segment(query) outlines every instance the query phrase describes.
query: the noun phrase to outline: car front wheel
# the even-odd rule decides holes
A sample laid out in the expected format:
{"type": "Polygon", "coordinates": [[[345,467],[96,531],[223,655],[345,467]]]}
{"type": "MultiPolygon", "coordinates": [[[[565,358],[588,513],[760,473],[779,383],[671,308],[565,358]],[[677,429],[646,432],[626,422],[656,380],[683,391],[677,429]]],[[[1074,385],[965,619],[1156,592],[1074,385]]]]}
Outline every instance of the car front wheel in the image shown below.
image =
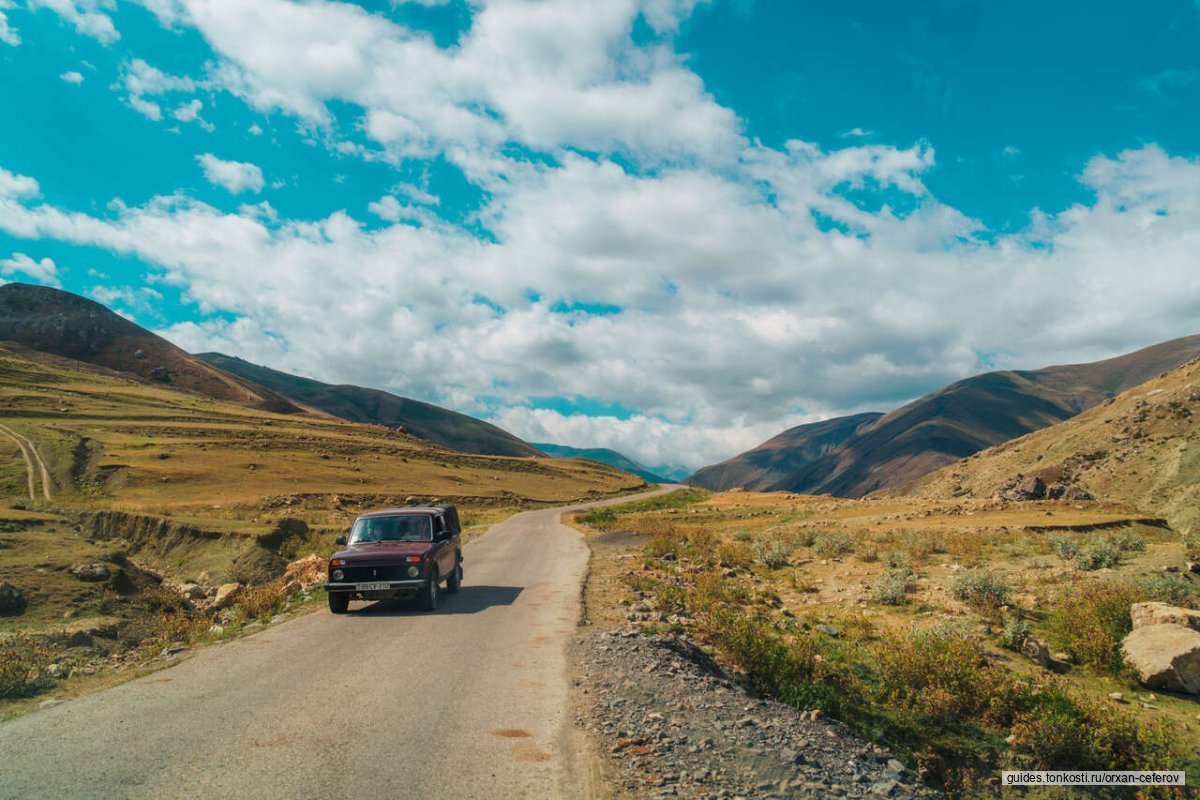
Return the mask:
{"type": "Polygon", "coordinates": [[[436,571],[433,571],[423,587],[420,596],[420,606],[422,610],[429,611],[436,610],[438,604],[439,594],[439,589],[438,585],[439,579],[436,571]]]}
{"type": "Polygon", "coordinates": [[[345,593],[331,593],[328,594],[328,603],[330,611],[335,614],[343,614],[347,612],[349,604],[350,598],[349,594],[345,593]]]}

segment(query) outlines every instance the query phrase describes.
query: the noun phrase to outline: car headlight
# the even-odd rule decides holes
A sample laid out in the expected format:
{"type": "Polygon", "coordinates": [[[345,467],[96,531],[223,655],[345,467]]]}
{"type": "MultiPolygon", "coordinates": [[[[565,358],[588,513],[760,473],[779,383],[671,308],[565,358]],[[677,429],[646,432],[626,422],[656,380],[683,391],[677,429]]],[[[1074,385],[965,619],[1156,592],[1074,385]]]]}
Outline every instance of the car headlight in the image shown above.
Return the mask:
{"type": "Polygon", "coordinates": [[[407,571],[410,577],[417,577],[420,573],[419,566],[410,566],[407,571]]]}
{"type": "Polygon", "coordinates": [[[343,580],[344,576],[344,572],[339,569],[333,571],[332,576],[335,581],[339,581],[343,580]]]}

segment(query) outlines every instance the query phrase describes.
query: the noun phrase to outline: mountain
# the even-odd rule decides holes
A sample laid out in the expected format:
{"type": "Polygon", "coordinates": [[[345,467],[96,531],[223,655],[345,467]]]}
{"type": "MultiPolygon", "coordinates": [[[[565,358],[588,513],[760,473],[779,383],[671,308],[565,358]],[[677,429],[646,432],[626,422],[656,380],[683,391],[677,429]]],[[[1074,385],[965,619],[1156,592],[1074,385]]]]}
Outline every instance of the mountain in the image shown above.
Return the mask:
{"type": "Polygon", "coordinates": [[[1004,496],[1028,488],[1037,477],[1046,486],[1058,485],[1079,487],[1102,501],[1119,502],[1166,517],[1177,530],[1194,530],[1200,515],[1200,358],[1155,378],[1066,421],[990,448],[888,493],[935,498],[1004,496]]]}
{"type": "Polygon", "coordinates": [[[167,341],[95,302],[71,293],[52,288],[18,283],[0,285],[0,341],[11,341],[33,350],[133,375],[149,382],[186,390],[212,399],[230,402],[279,413],[299,413],[301,409],[276,393],[210,366],[167,341]]]}
{"type": "Polygon", "coordinates": [[[223,371],[265,387],[292,401],[348,421],[378,424],[400,428],[413,435],[461,452],[519,457],[536,457],[542,455],[536,448],[496,426],[460,413],[379,390],[350,385],[333,385],[279,371],[218,353],[202,353],[195,357],[223,371]]]}
{"type": "Polygon", "coordinates": [[[616,451],[606,448],[578,448],[562,445],[543,443],[536,443],[532,445],[545,454],[555,458],[583,458],[611,466],[642,478],[648,482],[664,484],[673,482],[670,478],[659,475],[651,469],[616,451]]]}
{"type": "Polygon", "coordinates": [[[687,483],[717,490],[724,490],[737,487],[763,489],[773,486],[788,476],[802,471],[858,434],[860,430],[881,418],[882,413],[866,413],[797,426],[782,433],[755,448],[720,463],[703,468],[686,479],[687,483]]]}
{"type": "Polygon", "coordinates": [[[1190,336],[1156,345],[1120,357],[1092,363],[1049,367],[1040,370],[991,372],[960,381],[876,419],[864,414],[796,427],[743,454],[695,473],[687,482],[717,490],[741,487],[761,491],[788,491],[860,497],[877,490],[906,483],[981,450],[1065,420],[1112,397],[1200,355],[1200,336],[1190,336]]]}

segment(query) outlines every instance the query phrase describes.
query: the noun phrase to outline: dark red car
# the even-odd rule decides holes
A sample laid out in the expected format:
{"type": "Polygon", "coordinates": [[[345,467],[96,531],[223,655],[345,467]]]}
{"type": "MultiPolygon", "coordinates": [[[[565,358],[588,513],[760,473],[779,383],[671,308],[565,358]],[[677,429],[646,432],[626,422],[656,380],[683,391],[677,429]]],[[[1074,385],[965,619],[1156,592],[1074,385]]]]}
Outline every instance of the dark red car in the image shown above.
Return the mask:
{"type": "Polygon", "coordinates": [[[351,599],[382,600],[416,595],[423,610],[435,610],[438,604],[440,584],[445,583],[447,593],[458,593],[463,579],[461,531],[457,510],[452,504],[386,509],[361,515],[354,522],[349,537],[338,537],[337,543],[346,547],[332,555],[329,564],[329,580],[325,585],[330,610],[336,614],[346,613],[351,599]]]}

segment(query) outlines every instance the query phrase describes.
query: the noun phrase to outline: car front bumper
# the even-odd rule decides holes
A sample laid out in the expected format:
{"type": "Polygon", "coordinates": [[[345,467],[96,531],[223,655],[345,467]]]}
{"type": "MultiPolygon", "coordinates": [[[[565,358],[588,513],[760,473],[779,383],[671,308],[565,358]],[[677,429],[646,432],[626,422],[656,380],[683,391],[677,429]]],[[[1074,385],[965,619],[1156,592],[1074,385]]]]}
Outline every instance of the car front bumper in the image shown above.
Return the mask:
{"type": "Polygon", "coordinates": [[[355,582],[328,582],[324,584],[324,589],[328,592],[358,592],[360,585],[373,585],[377,587],[381,584],[388,584],[386,589],[375,588],[367,591],[390,591],[406,589],[419,589],[424,583],[424,579],[411,579],[407,580],[375,581],[361,583],[355,582]]]}

